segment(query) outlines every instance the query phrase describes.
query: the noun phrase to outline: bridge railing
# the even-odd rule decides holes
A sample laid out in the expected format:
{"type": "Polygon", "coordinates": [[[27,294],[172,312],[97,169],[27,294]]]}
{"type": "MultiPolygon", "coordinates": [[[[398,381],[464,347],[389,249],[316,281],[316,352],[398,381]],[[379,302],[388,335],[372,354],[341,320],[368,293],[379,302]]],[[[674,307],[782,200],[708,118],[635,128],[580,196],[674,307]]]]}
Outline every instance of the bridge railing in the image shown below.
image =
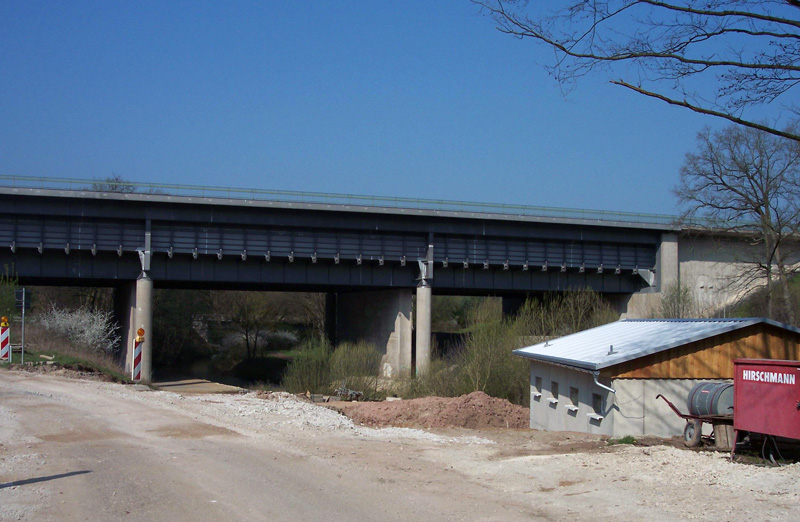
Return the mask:
{"type": "Polygon", "coordinates": [[[110,192],[180,196],[222,199],[234,199],[364,207],[431,210],[455,212],[570,219],[664,225],[678,225],[679,217],[671,215],[604,211],[522,205],[378,196],[369,196],[350,194],[334,194],[314,192],[255,189],[160,183],[133,182],[109,179],[99,180],[0,175],[0,186],[88,192],[110,192]]]}

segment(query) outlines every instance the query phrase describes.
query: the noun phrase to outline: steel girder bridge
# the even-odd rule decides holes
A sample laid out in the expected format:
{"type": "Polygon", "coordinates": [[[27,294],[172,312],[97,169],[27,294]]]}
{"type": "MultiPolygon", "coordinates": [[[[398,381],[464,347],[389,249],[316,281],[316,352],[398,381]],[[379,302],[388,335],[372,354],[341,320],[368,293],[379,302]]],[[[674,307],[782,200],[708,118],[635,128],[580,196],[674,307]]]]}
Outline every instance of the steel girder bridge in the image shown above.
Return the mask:
{"type": "MultiPolygon", "coordinates": [[[[678,230],[669,216],[601,213],[532,207],[422,200],[148,184],[120,184],[60,179],[0,177],[0,224],[0,263],[23,284],[54,285],[130,286],[131,310],[150,298],[146,287],[184,288],[279,289],[331,292],[406,290],[408,297],[399,308],[410,310],[411,292],[416,291],[419,309],[420,293],[522,296],[529,293],[589,288],[605,294],[631,294],[658,284],[658,254],[663,234],[678,230]]],[[[393,364],[402,370],[410,365],[410,357],[403,356],[393,364]]]]}

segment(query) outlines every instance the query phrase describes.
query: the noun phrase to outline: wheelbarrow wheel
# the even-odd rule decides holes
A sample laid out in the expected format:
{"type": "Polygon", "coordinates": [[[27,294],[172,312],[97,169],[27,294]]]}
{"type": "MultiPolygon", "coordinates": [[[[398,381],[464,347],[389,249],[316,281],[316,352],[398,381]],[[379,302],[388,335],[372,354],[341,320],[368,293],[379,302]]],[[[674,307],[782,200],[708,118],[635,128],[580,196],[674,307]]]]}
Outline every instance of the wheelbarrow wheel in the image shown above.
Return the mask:
{"type": "Polygon", "coordinates": [[[690,447],[695,447],[700,444],[702,432],[702,424],[700,420],[694,419],[688,419],[683,433],[685,446],[690,447]]]}

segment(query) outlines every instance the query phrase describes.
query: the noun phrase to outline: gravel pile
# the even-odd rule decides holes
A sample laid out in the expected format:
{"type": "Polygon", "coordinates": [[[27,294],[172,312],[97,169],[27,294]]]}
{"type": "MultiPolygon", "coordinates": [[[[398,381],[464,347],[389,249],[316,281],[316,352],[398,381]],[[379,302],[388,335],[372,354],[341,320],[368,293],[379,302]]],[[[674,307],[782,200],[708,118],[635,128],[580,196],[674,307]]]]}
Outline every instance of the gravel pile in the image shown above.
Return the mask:
{"type": "Polygon", "coordinates": [[[358,426],[347,417],[328,408],[304,401],[291,394],[283,392],[255,392],[232,395],[194,395],[186,396],[160,391],[136,392],[127,387],[96,383],[86,384],[105,388],[107,393],[120,393],[140,401],[152,402],[184,412],[193,412],[202,417],[214,419],[218,426],[236,431],[245,430],[251,433],[268,434],[270,425],[290,425],[303,431],[313,430],[330,434],[340,434],[373,439],[390,440],[400,438],[420,440],[438,444],[496,444],[492,440],[473,436],[447,437],[417,429],[401,428],[384,428],[380,429],[358,426]]]}

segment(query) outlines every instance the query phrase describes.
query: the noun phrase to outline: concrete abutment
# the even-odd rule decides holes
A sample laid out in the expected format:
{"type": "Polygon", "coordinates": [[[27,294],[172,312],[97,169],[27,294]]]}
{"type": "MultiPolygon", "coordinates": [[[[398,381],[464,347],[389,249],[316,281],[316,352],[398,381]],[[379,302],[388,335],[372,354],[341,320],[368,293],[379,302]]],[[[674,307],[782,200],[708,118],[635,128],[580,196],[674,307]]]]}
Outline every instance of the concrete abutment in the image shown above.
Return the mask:
{"type": "Polygon", "coordinates": [[[408,289],[397,289],[360,292],[340,293],[336,296],[335,317],[335,343],[364,341],[372,344],[383,354],[381,374],[386,377],[397,377],[410,374],[412,367],[412,291],[408,289]]]}

